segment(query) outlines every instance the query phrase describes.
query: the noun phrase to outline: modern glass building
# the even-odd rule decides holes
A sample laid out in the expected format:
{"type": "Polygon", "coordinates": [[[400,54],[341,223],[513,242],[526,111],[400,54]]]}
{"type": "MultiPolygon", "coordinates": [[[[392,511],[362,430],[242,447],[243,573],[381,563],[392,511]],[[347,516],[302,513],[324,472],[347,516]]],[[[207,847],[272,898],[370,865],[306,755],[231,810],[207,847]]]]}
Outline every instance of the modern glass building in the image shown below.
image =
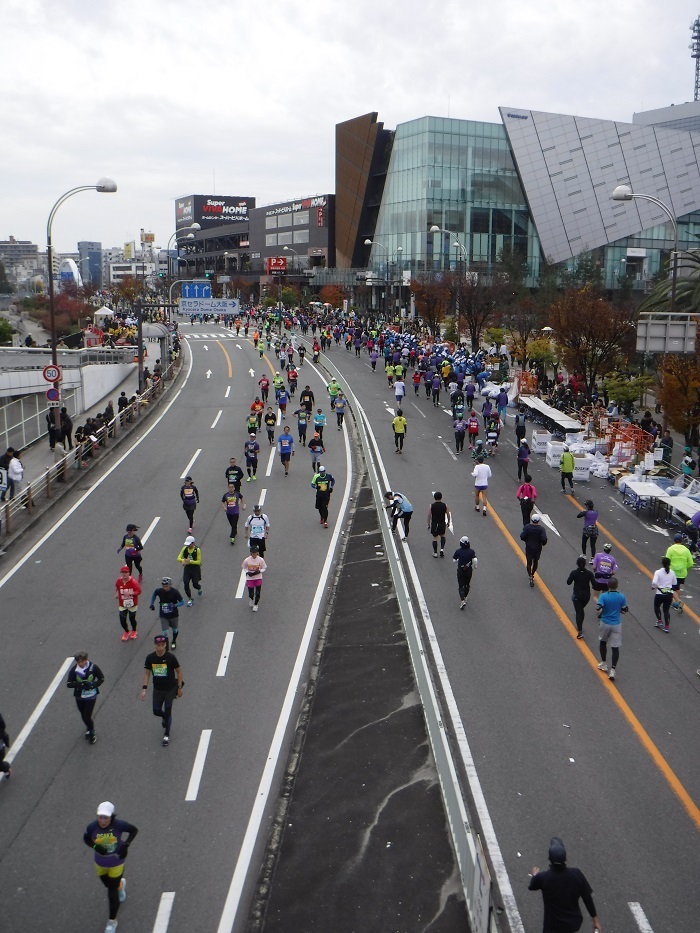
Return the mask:
{"type": "Polygon", "coordinates": [[[396,133],[368,264],[382,273],[388,261],[390,270],[408,268],[413,272],[455,269],[461,263],[472,269],[491,270],[505,246],[520,251],[527,260],[533,285],[539,271],[540,248],[536,229],[531,219],[503,125],[437,117],[425,117],[397,126],[396,133]],[[429,232],[434,226],[454,235],[429,232]]]}

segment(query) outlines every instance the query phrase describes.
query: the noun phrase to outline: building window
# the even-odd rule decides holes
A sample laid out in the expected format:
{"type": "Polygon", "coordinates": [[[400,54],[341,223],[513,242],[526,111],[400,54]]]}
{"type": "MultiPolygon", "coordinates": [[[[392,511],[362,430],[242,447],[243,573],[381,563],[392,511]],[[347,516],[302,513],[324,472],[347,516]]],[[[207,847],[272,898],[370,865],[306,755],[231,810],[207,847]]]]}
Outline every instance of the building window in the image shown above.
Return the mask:
{"type": "Polygon", "coordinates": [[[296,243],[309,243],[309,229],[302,229],[300,230],[295,230],[293,236],[293,241],[296,245],[296,243]]]}
{"type": "Polygon", "coordinates": [[[291,244],[293,241],[292,236],[293,238],[292,230],[287,232],[280,232],[278,235],[277,244],[282,245],[291,244]]]}
{"type": "Polygon", "coordinates": [[[278,220],[276,216],[269,216],[265,218],[265,223],[266,229],[276,229],[278,225],[278,220]]]}
{"type": "Polygon", "coordinates": [[[265,244],[267,247],[272,246],[277,246],[277,233],[273,234],[266,234],[265,240],[265,244]]]}
{"type": "Polygon", "coordinates": [[[304,210],[300,211],[293,215],[292,221],[294,226],[309,226],[309,210],[304,210]]]}

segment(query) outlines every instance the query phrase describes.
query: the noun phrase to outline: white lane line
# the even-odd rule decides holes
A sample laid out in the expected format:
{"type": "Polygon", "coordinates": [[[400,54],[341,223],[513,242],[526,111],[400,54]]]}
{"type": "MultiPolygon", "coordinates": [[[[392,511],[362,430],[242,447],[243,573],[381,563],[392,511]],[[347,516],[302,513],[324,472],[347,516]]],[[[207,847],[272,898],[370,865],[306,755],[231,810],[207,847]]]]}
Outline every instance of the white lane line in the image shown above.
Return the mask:
{"type": "Polygon", "coordinates": [[[217,415],[214,420],[211,426],[211,429],[215,428],[223,412],[223,410],[219,410],[217,415]]]}
{"type": "Polygon", "coordinates": [[[272,471],[274,459],[276,451],[276,446],[273,446],[270,451],[270,453],[265,475],[268,477],[270,476],[272,471]]]}
{"type": "Polygon", "coordinates": [[[306,663],[310,643],[316,628],[317,619],[330,573],[334,563],[336,549],[345,518],[353,480],[349,433],[343,432],[346,457],[346,482],[342,501],[340,505],[329,548],[319,579],[286,693],[249,819],[216,933],[232,933],[244,885],[268,801],[289,721],[296,704],[300,679],[306,663]]]}
{"type": "Polygon", "coordinates": [[[201,448],[196,450],[196,451],[183,472],[179,478],[184,479],[188,475],[191,468],[201,452],[201,448]]]}
{"type": "Polygon", "coordinates": [[[157,914],[152,933],[167,933],[170,917],[172,910],[175,897],[175,892],[164,892],[161,897],[157,914]]]}
{"type": "Polygon", "coordinates": [[[199,789],[207,754],[212,732],[210,728],[201,731],[200,739],[193,766],[192,772],[186,793],[185,801],[193,801],[197,799],[199,789]]]}
{"type": "Polygon", "coordinates": [[[261,507],[263,506],[265,501],[267,490],[266,488],[261,488],[259,496],[257,502],[261,507]]]}
{"type": "Polygon", "coordinates": [[[280,426],[281,424],[281,410],[278,409],[276,422],[277,426],[280,426]]]}
{"type": "Polygon", "coordinates": [[[420,408],[415,402],[411,402],[412,405],[425,419],[427,416],[420,408]]]}
{"type": "Polygon", "coordinates": [[[218,667],[216,673],[217,678],[225,676],[233,642],[234,636],[234,632],[227,632],[224,641],[218,667]]]}
{"type": "Polygon", "coordinates": [[[160,519],[160,516],[156,516],[152,521],[148,527],[146,531],[141,537],[141,541],[144,545],[148,540],[160,519]]]}
{"type": "Polygon", "coordinates": [[[231,391],[231,386],[229,385],[226,390],[225,395],[225,399],[228,399],[231,391]]]}
{"type": "Polygon", "coordinates": [[[39,540],[0,580],[0,589],[33,557],[40,548],[80,507],[122,463],[156,428],[172,407],[185,387],[192,371],[193,357],[190,352],[189,357],[189,369],[181,387],[155,421],[125,452],[108,470],[94,482],[91,486],[39,540]]]}
{"type": "Polygon", "coordinates": [[[628,902],[628,906],[641,933],[653,933],[653,930],[641,906],[638,902],[628,902]]]}
{"type": "Polygon", "coordinates": [[[443,440],[441,442],[442,444],[445,448],[452,458],[452,459],[456,461],[458,459],[456,454],[455,454],[447,443],[443,440]]]}
{"type": "Polygon", "coordinates": [[[235,597],[237,600],[242,598],[245,586],[245,573],[242,569],[238,585],[236,590],[235,597]]]}
{"type": "Polygon", "coordinates": [[[10,765],[22,748],[41,715],[48,704],[57,688],[62,681],[69,668],[75,659],[72,656],[65,659],[52,681],[7,753],[5,761],[10,765]]]}

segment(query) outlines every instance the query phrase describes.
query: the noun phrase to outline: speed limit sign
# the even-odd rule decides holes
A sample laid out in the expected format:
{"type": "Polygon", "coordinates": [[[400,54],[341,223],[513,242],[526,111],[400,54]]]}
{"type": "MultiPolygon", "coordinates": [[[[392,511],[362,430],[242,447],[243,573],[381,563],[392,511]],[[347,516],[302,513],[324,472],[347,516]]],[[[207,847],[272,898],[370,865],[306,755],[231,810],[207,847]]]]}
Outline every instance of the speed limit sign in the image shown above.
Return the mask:
{"type": "Polygon", "coordinates": [[[54,383],[60,381],[61,377],[61,370],[58,366],[51,364],[48,365],[43,368],[43,378],[48,382],[54,383]]]}

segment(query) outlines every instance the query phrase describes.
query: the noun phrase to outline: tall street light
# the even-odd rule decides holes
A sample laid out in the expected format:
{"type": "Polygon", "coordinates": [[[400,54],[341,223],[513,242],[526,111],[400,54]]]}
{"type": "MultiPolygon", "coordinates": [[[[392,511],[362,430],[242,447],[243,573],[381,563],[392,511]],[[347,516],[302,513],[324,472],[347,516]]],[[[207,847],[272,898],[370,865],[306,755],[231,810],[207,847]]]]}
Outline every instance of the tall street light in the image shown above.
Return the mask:
{"type": "MultiPolygon", "coordinates": [[[[283,248],[283,252],[291,252],[293,255],[293,257],[298,257],[298,252],[289,246],[285,245],[283,248]]],[[[295,271],[295,258],[292,258],[292,275],[295,271]]]]}
{"type": "Polygon", "coordinates": [[[166,281],[169,292],[170,290],[170,282],[172,275],[170,249],[173,239],[177,239],[177,250],[179,258],[180,240],[195,240],[195,232],[201,230],[201,225],[196,222],[188,226],[178,229],[169,238],[166,250],[167,264],[167,276],[166,281]]]}
{"type": "Polygon", "coordinates": [[[611,194],[611,199],[618,201],[630,201],[634,199],[641,199],[651,202],[663,210],[671,222],[674,233],[674,248],[672,260],[672,281],[670,299],[669,313],[673,313],[675,308],[677,277],[677,265],[679,245],[679,236],[676,218],[668,206],[662,201],[655,197],[641,193],[634,193],[629,186],[624,184],[616,187],[611,194]]]}
{"type": "MultiPolygon", "coordinates": [[[[437,225],[433,225],[430,229],[431,234],[439,232],[447,235],[452,239],[453,245],[461,250],[465,264],[465,268],[468,273],[469,267],[469,257],[465,246],[453,232],[442,228],[437,225]]],[[[456,324],[457,344],[461,344],[460,329],[461,322],[460,315],[460,302],[461,280],[456,299],[456,324]]]]}
{"type": "MultiPolygon", "coordinates": [[[[94,185],[86,185],[73,188],[64,193],[53,206],[48,217],[47,228],[47,253],[49,288],[50,333],[51,339],[51,357],[53,366],[57,369],[57,341],[55,317],[53,271],[52,224],[58,208],[69,198],[82,191],[92,190],[102,193],[113,193],[117,191],[117,185],[115,181],[104,176],[94,185]]],[[[54,409],[54,418],[57,431],[60,427],[60,406],[56,405],[54,409]]],[[[59,390],[59,380],[53,383],[55,388],[59,390]]]]}
{"type": "Polygon", "coordinates": [[[389,278],[389,255],[387,247],[378,241],[368,238],[364,240],[364,245],[369,246],[376,246],[381,248],[385,251],[386,259],[385,284],[385,312],[388,321],[388,306],[389,302],[388,300],[389,278]]]}

